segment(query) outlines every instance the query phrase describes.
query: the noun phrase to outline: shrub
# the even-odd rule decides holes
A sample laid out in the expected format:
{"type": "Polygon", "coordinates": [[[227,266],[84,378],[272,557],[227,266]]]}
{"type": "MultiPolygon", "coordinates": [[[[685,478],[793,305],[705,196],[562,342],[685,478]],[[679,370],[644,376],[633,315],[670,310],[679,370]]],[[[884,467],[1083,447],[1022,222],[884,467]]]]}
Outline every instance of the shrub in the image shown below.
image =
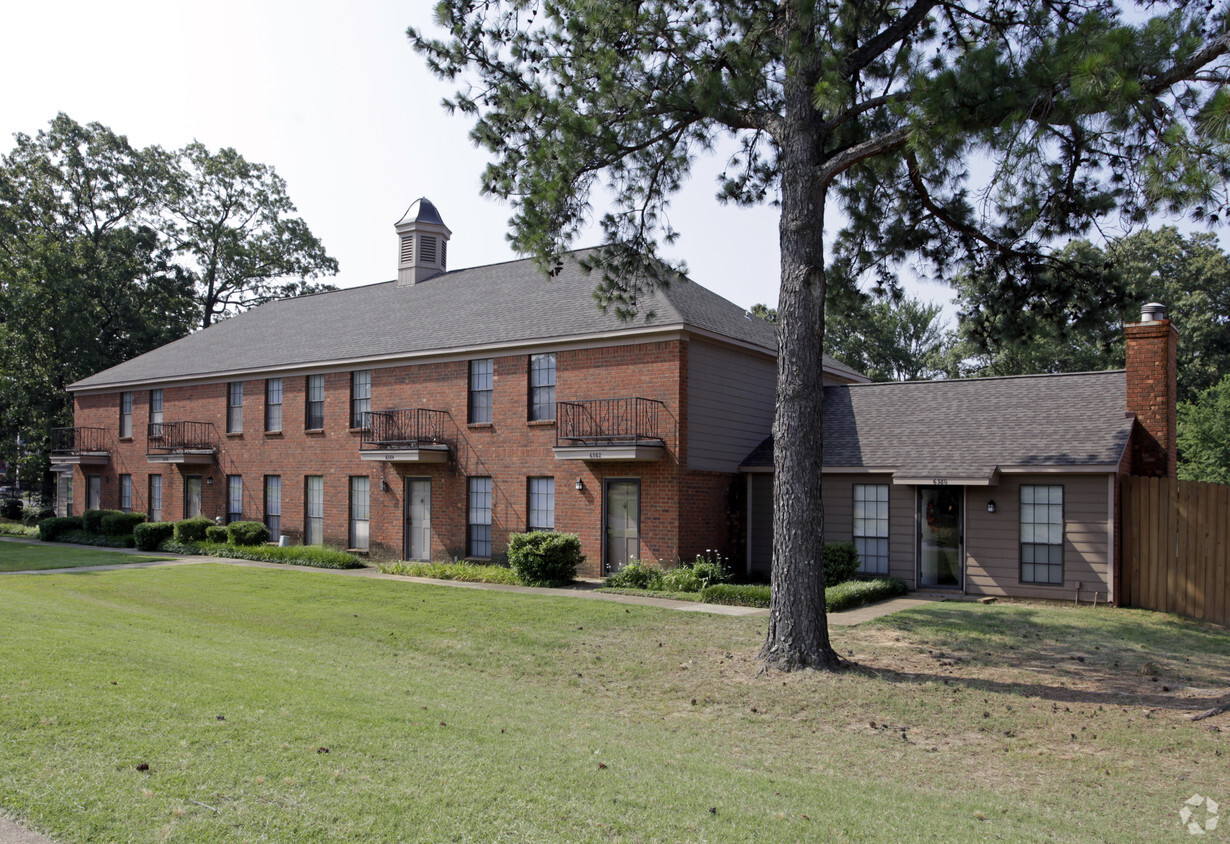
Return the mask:
{"type": "Polygon", "coordinates": [[[225,544],[228,540],[228,532],[227,527],[221,525],[211,524],[205,528],[205,540],[211,542],[225,544]]]}
{"type": "Polygon", "coordinates": [[[146,520],[146,513],[126,513],[118,512],[105,515],[101,521],[101,534],[109,536],[129,536],[133,534],[136,526],[146,520]]]}
{"type": "Polygon", "coordinates": [[[83,530],[88,533],[99,535],[103,534],[102,525],[102,520],[109,515],[123,515],[122,511],[114,510],[95,509],[97,510],[85,510],[82,517],[83,530]]]}
{"type": "Polygon", "coordinates": [[[206,537],[206,530],[215,523],[206,517],[196,517],[182,520],[174,524],[174,540],[183,543],[204,541],[206,537]]]}
{"type": "Polygon", "coordinates": [[[705,603],[754,607],[769,607],[771,595],[769,586],[755,585],[716,584],[705,588],[702,592],[702,599],[705,603]]]}
{"type": "Polygon", "coordinates": [[[574,534],[557,533],[548,531],[510,534],[507,554],[511,568],[524,584],[534,586],[553,586],[567,583],[574,579],[578,569],[584,562],[579,538],[574,534]]]}
{"type": "Polygon", "coordinates": [[[36,510],[32,507],[27,507],[24,511],[22,518],[23,524],[35,527],[43,519],[55,517],[56,515],[55,509],[50,507],[41,507],[36,510]]]}
{"type": "Polygon", "coordinates": [[[250,546],[261,545],[269,541],[270,535],[268,528],[262,522],[248,521],[231,522],[227,527],[227,534],[230,543],[237,546],[250,546]]]}
{"type": "Polygon", "coordinates": [[[209,542],[196,544],[194,553],[217,557],[236,559],[245,559],[266,562],[307,566],[332,569],[362,568],[366,565],[356,555],[342,551],[318,546],[298,546],[282,547],[269,545],[239,546],[209,542]]]}
{"type": "Polygon", "coordinates": [[[906,584],[898,578],[879,578],[872,580],[853,580],[830,587],[826,591],[826,607],[829,612],[836,612],[904,594],[908,591],[906,584]]]}
{"type": "Polygon", "coordinates": [[[625,588],[655,590],[659,591],[663,590],[663,572],[641,561],[632,561],[621,568],[606,578],[605,586],[611,588],[625,588]]]}
{"type": "Polygon", "coordinates": [[[859,567],[859,558],[854,542],[834,542],[825,544],[824,551],[825,586],[830,587],[847,581],[851,579],[859,567]]]}
{"type": "Polygon", "coordinates": [[[706,584],[702,582],[695,568],[688,566],[680,566],[661,573],[659,587],[662,591],[694,593],[701,592],[706,584]]]}
{"type": "Polygon", "coordinates": [[[156,551],[162,543],[172,538],[175,525],[170,522],[159,522],[155,523],[142,523],[134,526],[133,533],[135,544],[138,549],[146,551],[156,551]]]}
{"type": "Polygon", "coordinates": [[[68,531],[83,531],[83,518],[75,517],[53,517],[40,521],[38,526],[40,540],[47,542],[59,541],[61,536],[68,531]]]}
{"type": "Polygon", "coordinates": [[[697,557],[696,561],[689,566],[700,586],[698,592],[712,585],[729,582],[731,578],[731,574],[720,557],[715,555],[711,558],[697,557]]]}
{"type": "Polygon", "coordinates": [[[28,538],[36,538],[40,535],[37,526],[29,526],[16,523],[0,522],[0,535],[28,538]]]}
{"type": "Polygon", "coordinates": [[[24,507],[23,502],[19,499],[5,499],[0,501],[0,517],[16,521],[21,519],[24,507]]]}
{"type": "Polygon", "coordinates": [[[89,533],[81,529],[80,531],[68,531],[61,534],[58,541],[68,543],[111,548],[127,548],[134,547],[135,543],[134,538],[131,534],[123,536],[112,536],[89,533]]]}
{"type": "Polygon", "coordinates": [[[494,565],[485,565],[461,562],[449,563],[403,562],[380,564],[379,568],[382,573],[465,582],[475,582],[517,585],[520,581],[516,573],[510,568],[494,565]]]}

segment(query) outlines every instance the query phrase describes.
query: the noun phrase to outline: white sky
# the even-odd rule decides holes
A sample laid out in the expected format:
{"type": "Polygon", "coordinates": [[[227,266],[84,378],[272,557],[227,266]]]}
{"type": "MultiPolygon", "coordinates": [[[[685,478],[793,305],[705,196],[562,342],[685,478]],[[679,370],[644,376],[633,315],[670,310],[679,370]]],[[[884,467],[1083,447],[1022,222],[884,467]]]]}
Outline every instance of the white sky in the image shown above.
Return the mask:
{"type": "MultiPolygon", "coordinates": [[[[487,158],[468,141],[469,120],[447,115],[438,103],[453,89],[430,74],[405,37],[406,26],[429,27],[434,1],[353,0],[345,4],[321,0],[216,0],[198,5],[148,0],[115,0],[109,3],[63,0],[55,3],[13,2],[6,7],[0,47],[0,152],[11,149],[13,132],[37,133],[60,110],[80,122],[100,121],[138,146],[157,144],[172,150],[196,139],[213,149],[230,145],[250,160],[270,164],[283,176],[301,215],[341,266],[332,283],[346,287],[393,279],[397,245],[392,226],[416,197],[429,197],[453,232],[449,252],[453,269],[515,259],[505,237],[509,206],[479,196],[479,176],[487,158]]],[[[719,205],[714,198],[718,160],[699,161],[692,180],[672,206],[671,220],[683,236],[666,254],[686,261],[691,278],[744,307],[760,302],[776,305],[778,286],[777,212],[771,207],[747,209],[719,205]]],[[[947,305],[952,296],[947,286],[907,284],[912,294],[947,305]]],[[[597,244],[601,234],[595,229],[574,245],[597,244]]]]}

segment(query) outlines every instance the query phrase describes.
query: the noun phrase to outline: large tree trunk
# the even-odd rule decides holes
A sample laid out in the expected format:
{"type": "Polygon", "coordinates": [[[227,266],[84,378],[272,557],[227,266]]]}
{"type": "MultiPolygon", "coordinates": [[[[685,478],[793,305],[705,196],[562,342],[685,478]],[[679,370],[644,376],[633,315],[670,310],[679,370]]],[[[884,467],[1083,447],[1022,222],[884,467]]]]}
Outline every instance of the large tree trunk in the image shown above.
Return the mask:
{"type": "MultiPolygon", "coordinates": [[[[842,663],[829,641],[823,586],[823,508],[821,492],[822,439],[821,418],[825,287],[823,241],[825,187],[816,170],[821,157],[823,136],[820,120],[811,102],[815,67],[791,66],[788,60],[784,129],[779,140],[782,167],[780,240],[781,250],[781,290],[778,307],[778,373],[775,423],[772,594],[768,635],[760,656],[767,666],[788,670],[803,668],[835,669],[842,663]]],[[[787,24],[793,37],[808,42],[812,29],[799,4],[790,4],[799,18],[787,24]]],[[[811,43],[800,44],[796,56],[815,56],[811,43]]]]}

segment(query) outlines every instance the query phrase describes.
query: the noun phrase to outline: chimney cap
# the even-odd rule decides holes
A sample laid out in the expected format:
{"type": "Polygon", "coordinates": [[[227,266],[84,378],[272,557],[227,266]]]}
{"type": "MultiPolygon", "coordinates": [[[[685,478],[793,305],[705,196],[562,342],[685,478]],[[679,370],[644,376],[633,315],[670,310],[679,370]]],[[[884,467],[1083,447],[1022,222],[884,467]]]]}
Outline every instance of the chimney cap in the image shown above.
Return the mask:
{"type": "Polygon", "coordinates": [[[1167,319],[1167,310],[1165,305],[1157,302],[1152,302],[1142,306],[1141,322],[1155,322],[1167,319]]]}

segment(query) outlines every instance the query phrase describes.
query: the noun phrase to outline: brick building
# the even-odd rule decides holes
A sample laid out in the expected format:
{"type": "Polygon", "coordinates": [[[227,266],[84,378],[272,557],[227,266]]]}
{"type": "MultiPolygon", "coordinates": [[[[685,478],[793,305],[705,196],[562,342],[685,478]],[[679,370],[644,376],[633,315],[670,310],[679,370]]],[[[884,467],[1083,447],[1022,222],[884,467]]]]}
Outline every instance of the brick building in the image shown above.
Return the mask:
{"type": "MultiPolygon", "coordinates": [[[[768,435],[774,409],[776,343],[773,326],[683,277],[640,301],[640,317],[628,323],[596,308],[582,253],[572,253],[549,279],[528,260],[448,272],[446,265],[449,230],[430,201],[417,200],[398,224],[397,281],[266,304],[73,384],[75,427],[57,432],[53,447],[61,512],[99,507],[147,512],[152,520],[175,520],[191,515],[265,521],[276,537],[368,551],[374,557],[416,559],[500,557],[510,532],[545,527],[580,535],[590,576],[616,568],[630,559],[683,560],[712,547],[733,556],[744,542],[739,463],[768,435]]],[[[866,380],[834,360],[825,359],[828,384],[866,380]]]]}

